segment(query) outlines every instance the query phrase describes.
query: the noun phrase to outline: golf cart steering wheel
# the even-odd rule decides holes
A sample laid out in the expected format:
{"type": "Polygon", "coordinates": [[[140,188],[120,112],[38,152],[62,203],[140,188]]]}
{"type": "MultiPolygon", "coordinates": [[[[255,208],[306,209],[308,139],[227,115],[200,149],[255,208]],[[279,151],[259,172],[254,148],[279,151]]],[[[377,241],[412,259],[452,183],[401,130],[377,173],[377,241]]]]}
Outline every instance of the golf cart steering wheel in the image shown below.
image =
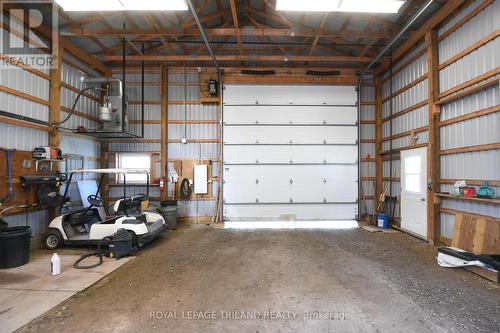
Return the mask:
{"type": "Polygon", "coordinates": [[[103,205],[103,200],[100,196],[96,195],[90,195],[87,197],[87,201],[90,203],[91,207],[102,207],[103,205]]]}

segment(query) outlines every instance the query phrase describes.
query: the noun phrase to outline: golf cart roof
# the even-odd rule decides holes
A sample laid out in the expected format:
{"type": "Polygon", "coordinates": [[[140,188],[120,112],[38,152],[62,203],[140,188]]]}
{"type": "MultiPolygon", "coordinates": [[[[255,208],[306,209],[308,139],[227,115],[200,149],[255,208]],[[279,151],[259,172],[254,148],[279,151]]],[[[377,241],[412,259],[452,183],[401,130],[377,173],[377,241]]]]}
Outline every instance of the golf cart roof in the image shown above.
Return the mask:
{"type": "Polygon", "coordinates": [[[113,168],[109,169],[84,169],[72,170],[67,173],[92,173],[111,174],[148,174],[151,172],[147,169],[128,169],[113,168]]]}

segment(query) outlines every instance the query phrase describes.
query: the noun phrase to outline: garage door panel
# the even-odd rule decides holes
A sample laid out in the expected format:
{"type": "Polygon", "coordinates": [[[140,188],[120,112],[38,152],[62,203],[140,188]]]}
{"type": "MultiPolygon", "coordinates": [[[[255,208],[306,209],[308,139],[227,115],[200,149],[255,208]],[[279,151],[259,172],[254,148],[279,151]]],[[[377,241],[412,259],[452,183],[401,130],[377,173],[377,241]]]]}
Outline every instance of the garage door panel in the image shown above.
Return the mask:
{"type": "Polygon", "coordinates": [[[333,166],[304,166],[291,169],[291,179],[293,180],[291,190],[291,196],[295,202],[322,202],[326,200],[326,202],[347,202],[352,203],[356,202],[357,196],[357,165],[348,166],[335,165],[333,166]]]}
{"type": "Polygon", "coordinates": [[[254,145],[250,146],[224,146],[224,163],[228,164],[241,163],[288,163],[291,155],[291,146],[259,146],[254,145]]]}
{"type": "Polygon", "coordinates": [[[289,219],[306,220],[351,220],[357,213],[357,204],[307,204],[285,205],[252,204],[246,205],[237,205],[225,204],[223,214],[227,220],[235,221],[274,220],[285,220],[289,219]]]}
{"type": "Polygon", "coordinates": [[[291,124],[355,124],[357,119],[357,107],[307,106],[299,106],[295,105],[289,106],[280,106],[258,105],[250,106],[243,105],[239,106],[224,106],[224,122],[226,125],[233,124],[291,124]]]}
{"type": "Polygon", "coordinates": [[[229,145],[224,147],[224,164],[252,163],[256,163],[257,160],[259,164],[272,163],[290,163],[291,160],[293,164],[302,163],[356,163],[358,157],[357,152],[357,146],[353,145],[343,146],[320,145],[316,146],[262,146],[264,145],[234,146],[229,145]]]}
{"type": "Polygon", "coordinates": [[[357,146],[353,145],[345,146],[323,146],[291,146],[291,160],[295,163],[356,163],[358,157],[357,146]]]}
{"type": "Polygon", "coordinates": [[[328,127],[310,126],[301,126],[299,128],[292,126],[239,126],[224,128],[224,144],[287,144],[291,143],[298,144],[322,144],[326,143],[345,144],[355,144],[357,139],[357,128],[354,126],[345,126],[332,128],[328,127]]]}
{"type": "Polygon", "coordinates": [[[292,104],[309,105],[346,105],[355,106],[357,99],[357,95],[354,86],[308,86],[288,85],[284,86],[278,85],[224,85],[224,105],[248,105],[263,104],[286,105],[292,104]]]}
{"type": "Polygon", "coordinates": [[[287,220],[291,219],[310,220],[339,220],[354,219],[357,214],[358,158],[356,93],[354,87],[330,86],[241,86],[225,86],[223,116],[223,214],[225,220],[287,220]]]}
{"type": "Polygon", "coordinates": [[[270,167],[254,166],[226,166],[224,169],[224,194],[225,202],[234,203],[272,202],[289,202],[290,198],[290,179],[287,167],[281,166],[270,167]]]}

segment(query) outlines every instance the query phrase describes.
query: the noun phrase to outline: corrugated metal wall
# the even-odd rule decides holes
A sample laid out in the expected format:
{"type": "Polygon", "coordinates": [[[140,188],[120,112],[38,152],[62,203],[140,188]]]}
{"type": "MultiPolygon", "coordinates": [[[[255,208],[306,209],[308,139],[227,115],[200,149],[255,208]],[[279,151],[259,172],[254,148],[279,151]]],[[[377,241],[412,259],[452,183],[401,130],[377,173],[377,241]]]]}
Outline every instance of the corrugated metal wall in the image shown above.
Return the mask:
{"type": "MultiPolygon", "coordinates": [[[[0,91],[0,110],[48,122],[49,116],[49,90],[48,69],[30,71],[14,66],[10,69],[1,68],[0,85],[29,95],[38,98],[39,102],[24,98],[5,91],[0,91]]],[[[0,138],[0,146],[21,150],[30,151],[39,146],[47,146],[49,142],[47,131],[19,126],[0,122],[0,130],[3,134],[0,138]]],[[[66,135],[61,136],[61,148],[64,154],[73,154],[84,155],[87,159],[84,167],[97,167],[100,147],[95,140],[66,135]]],[[[80,77],[84,75],[99,76],[84,64],[68,54],[65,54],[62,72],[62,81],[76,88],[81,88],[80,77]]],[[[48,223],[49,215],[47,209],[26,214],[7,216],[6,221],[12,226],[29,224],[32,228],[33,236],[42,235],[46,230],[48,223]]],[[[76,110],[92,116],[97,116],[97,102],[83,96],[76,110]]],[[[84,125],[88,127],[96,126],[96,122],[83,117],[73,116],[63,127],[74,128],[78,125],[84,125]]],[[[63,86],[61,100],[64,107],[70,108],[77,93],[63,86]]],[[[70,161],[69,168],[80,167],[80,163],[72,165],[77,162],[70,161]]],[[[61,163],[61,171],[65,171],[65,163],[61,163]]],[[[66,116],[66,112],[62,112],[62,117],[66,116]]],[[[0,33],[4,32],[0,28],[0,33]]],[[[16,29],[20,29],[19,25],[16,29]]]]}
{"type": "MultiPolygon", "coordinates": [[[[219,143],[213,142],[192,142],[201,139],[219,139],[219,126],[215,124],[184,124],[184,120],[218,120],[218,105],[212,104],[201,104],[199,93],[199,74],[197,69],[191,68],[184,69],[180,68],[170,68],[168,76],[168,120],[181,123],[168,124],[168,151],[169,169],[173,169],[173,160],[190,159],[212,160],[212,176],[217,176],[219,172],[219,143]],[[189,142],[185,144],[180,143],[181,138],[186,138],[189,142]]],[[[145,124],[144,138],[154,140],[154,142],[142,142],[138,140],[110,144],[110,152],[150,152],[159,154],[161,147],[159,142],[161,135],[160,76],[160,69],[148,67],[145,76],[145,120],[153,120],[153,124],[145,124]]],[[[126,90],[129,100],[130,119],[140,121],[141,115],[141,74],[136,69],[127,71],[126,80],[126,90]]],[[[196,200],[194,197],[191,201],[179,202],[179,217],[196,216],[213,216],[215,207],[215,200],[196,200]]],[[[122,188],[111,188],[110,197],[117,197],[122,196],[122,188]]],[[[150,196],[158,198],[160,194],[159,188],[155,186],[150,188],[150,196]]],[[[145,192],[145,187],[136,187],[129,189],[132,193],[145,192]]],[[[214,198],[217,192],[218,183],[213,181],[212,191],[214,198]]],[[[168,196],[173,197],[173,189],[172,184],[168,184],[168,196]]],[[[140,125],[135,125],[135,133],[141,135],[140,125]]],[[[121,78],[121,74],[117,71],[114,76],[121,78]]]]}
{"type": "MultiPolygon", "coordinates": [[[[500,38],[497,37],[466,56],[439,71],[440,87],[440,93],[495,69],[500,66],[500,38]]],[[[493,150],[441,155],[441,179],[459,179],[500,180],[500,150],[493,150]]],[[[500,1],[495,1],[461,27],[439,42],[439,63],[441,64],[500,28],[500,1]]],[[[447,149],[500,142],[500,114],[494,113],[444,126],[440,128],[441,149],[447,149]]],[[[500,104],[499,85],[497,84],[441,106],[441,121],[467,114],[500,104]]],[[[442,207],[500,218],[500,209],[498,205],[455,200],[442,200],[442,207]]],[[[446,237],[451,238],[454,220],[454,215],[441,212],[441,233],[446,237]]],[[[469,7],[439,30],[439,35],[443,35],[448,29],[477,7],[482,2],[474,1],[469,7]]],[[[443,184],[440,191],[453,193],[453,185],[443,184]]],[[[495,187],[496,193],[500,193],[500,187],[495,187]]]]}
{"type": "MultiPolygon", "coordinates": [[[[410,146],[410,135],[401,135],[412,129],[428,126],[428,109],[427,105],[416,107],[421,103],[427,100],[427,78],[406,90],[406,87],[416,80],[427,74],[427,68],[426,53],[421,54],[426,44],[422,43],[393,65],[392,74],[389,70],[382,78],[382,150],[385,152],[410,146]],[[410,112],[402,113],[397,116],[392,116],[410,108],[414,108],[410,112]],[[390,138],[398,135],[402,136],[391,140],[390,138]]],[[[387,190],[387,196],[400,196],[400,163],[399,159],[383,160],[383,188],[387,190]]],[[[426,130],[418,134],[417,144],[428,143],[428,131],[426,130]]],[[[394,209],[394,217],[399,217],[399,202],[394,209]]]]}
{"type": "MultiPolygon", "coordinates": [[[[426,144],[428,140],[428,107],[425,103],[428,98],[427,77],[427,64],[426,53],[422,50],[427,46],[423,42],[393,65],[392,81],[388,70],[382,77],[383,125],[383,138],[382,151],[387,151],[408,147],[411,139],[409,133],[401,135],[413,129],[422,129],[418,134],[417,144],[426,144]],[[413,107],[411,111],[386,119],[390,115],[413,107]],[[406,89],[410,85],[420,77],[421,82],[406,89]],[[390,136],[400,135],[400,137],[389,140],[390,136]]],[[[495,38],[476,50],[447,66],[440,69],[439,74],[440,93],[444,92],[499,67],[500,63],[500,38],[495,38]]],[[[439,64],[443,63],[500,28],[500,1],[496,1],[439,42],[439,64]]],[[[467,179],[482,180],[500,180],[500,150],[493,150],[441,155],[441,178],[451,180],[467,179]]],[[[440,127],[441,150],[500,142],[500,115],[495,113],[440,127]]],[[[443,104],[441,108],[441,121],[499,105],[499,83],[449,103],[443,104]]],[[[496,217],[500,217],[500,208],[496,205],[455,200],[442,200],[442,207],[496,217]]],[[[393,195],[400,195],[400,162],[397,155],[393,161],[383,160],[383,178],[393,177],[391,189],[393,195]]],[[[483,2],[475,0],[472,4],[438,30],[440,37],[483,2]]],[[[451,239],[454,215],[441,213],[441,235],[451,239]]],[[[441,184],[440,191],[453,193],[453,185],[441,184]]],[[[399,216],[399,207],[396,207],[396,216],[399,216]]],[[[384,189],[389,183],[384,180],[384,189]]],[[[495,188],[498,194],[500,188],[495,188]]]]}

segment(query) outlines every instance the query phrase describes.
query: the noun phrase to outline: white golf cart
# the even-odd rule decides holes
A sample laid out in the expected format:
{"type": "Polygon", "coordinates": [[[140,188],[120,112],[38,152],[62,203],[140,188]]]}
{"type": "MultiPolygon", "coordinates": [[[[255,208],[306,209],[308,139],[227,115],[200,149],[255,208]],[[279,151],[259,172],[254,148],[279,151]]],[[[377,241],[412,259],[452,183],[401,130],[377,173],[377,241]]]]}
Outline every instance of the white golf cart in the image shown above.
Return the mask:
{"type": "Polygon", "coordinates": [[[44,240],[45,247],[52,250],[64,245],[96,245],[101,239],[113,235],[120,229],[125,229],[133,236],[134,245],[140,247],[157,237],[160,233],[166,230],[167,226],[162,216],[155,212],[142,211],[142,207],[147,205],[149,193],[149,171],[144,169],[83,169],[70,171],[64,194],[64,199],[59,211],[62,215],[55,218],[49,225],[49,229],[44,240]],[[102,174],[95,194],[87,195],[88,207],[62,213],[63,205],[68,201],[68,191],[74,174],[84,174],[86,173],[102,174]],[[102,209],[103,199],[99,196],[104,177],[111,174],[122,175],[123,187],[123,197],[115,202],[113,208],[114,212],[112,216],[106,216],[102,209]],[[127,197],[126,174],[147,174],[146,194],[141,194],[131,197],[127,197]]]}

